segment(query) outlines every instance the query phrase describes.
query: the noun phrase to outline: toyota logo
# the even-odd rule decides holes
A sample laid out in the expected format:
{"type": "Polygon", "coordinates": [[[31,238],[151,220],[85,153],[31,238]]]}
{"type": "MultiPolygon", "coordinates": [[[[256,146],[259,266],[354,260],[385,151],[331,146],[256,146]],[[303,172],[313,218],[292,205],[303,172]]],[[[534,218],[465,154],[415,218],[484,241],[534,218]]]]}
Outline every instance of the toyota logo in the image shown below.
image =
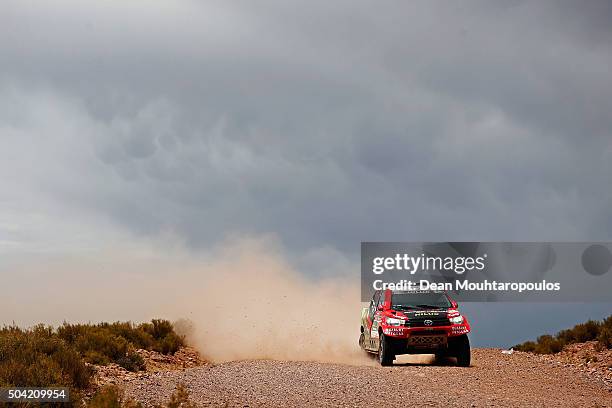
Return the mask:
{"type": "Polygon", "coordinates": [[[428,319],[426,320],[424,320],[424,325],[427,326],[431,326],[433,323],[433,321],[428,319]]]}

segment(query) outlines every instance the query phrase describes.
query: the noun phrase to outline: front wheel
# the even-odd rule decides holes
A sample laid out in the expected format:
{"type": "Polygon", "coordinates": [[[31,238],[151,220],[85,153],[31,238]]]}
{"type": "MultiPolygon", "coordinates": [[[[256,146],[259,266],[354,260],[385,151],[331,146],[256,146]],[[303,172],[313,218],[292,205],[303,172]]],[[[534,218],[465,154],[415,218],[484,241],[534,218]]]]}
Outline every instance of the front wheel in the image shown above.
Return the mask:
{"type": "Polygon", "coordinates": [[[463,335],[456,338],[455,351],[455,355],[457,359],[457,365],[461,367],[469,367],[471,362],[471,357],[470,344],[467,335],[463,335]]]}
{"type": "Polygon", "coordinates": [[[444,365],[446,362],[447,358],[447,354],[446,350],[441,350],[443,351],[436,351],[435,354],[435,364],[440,365],[444,365]]]}
{"type": "Polygon", "coordinates": [[[390,343],[385,336],[381,332],[379,340],[379,348],[378,355],[379,363],[383,366],[391,366],[394,359],[394,356],[392,352],[390,343]]]}

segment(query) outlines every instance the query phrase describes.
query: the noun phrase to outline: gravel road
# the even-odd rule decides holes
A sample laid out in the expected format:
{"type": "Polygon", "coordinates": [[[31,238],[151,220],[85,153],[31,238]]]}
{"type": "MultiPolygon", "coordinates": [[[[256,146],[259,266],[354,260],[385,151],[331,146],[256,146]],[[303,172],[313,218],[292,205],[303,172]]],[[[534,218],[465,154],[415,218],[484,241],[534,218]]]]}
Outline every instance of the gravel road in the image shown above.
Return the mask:
{"type": "Polygon", "coordinates": [[[474,406],[523,406],[612,407],[612,389],[582,376],[574,369],[547,359],[525,353],[503,354],[498,349],[474,349],[471,368],[464,368],[415,363],[411,358],[404,358],[391,367],[341,365],[315,362],[247,361],[230,362],[217,365],[205,365],[184,370],[148,374],[122,383],[127,395],[149,406],[168,398],[178,383],[183,383],[190,392],[193,401],[203,406],[251,407],[256,406],[344,406],[348,407],[373,406],[391,407],[408,405],[457,407],[474,406]]]}

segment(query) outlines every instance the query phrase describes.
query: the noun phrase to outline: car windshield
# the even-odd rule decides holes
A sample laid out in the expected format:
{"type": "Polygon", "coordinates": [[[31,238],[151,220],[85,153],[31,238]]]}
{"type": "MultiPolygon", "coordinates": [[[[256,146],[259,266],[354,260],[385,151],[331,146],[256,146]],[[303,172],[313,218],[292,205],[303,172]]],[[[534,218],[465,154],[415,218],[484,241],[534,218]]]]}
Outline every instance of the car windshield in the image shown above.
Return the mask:
{"type": "Polygon", "coordinates": [[[392,294],[392,308],[396,309],[425,308],[448,308],[452,306],[447,296],[441,292],[403,292],[395,293],[392,294]]]}

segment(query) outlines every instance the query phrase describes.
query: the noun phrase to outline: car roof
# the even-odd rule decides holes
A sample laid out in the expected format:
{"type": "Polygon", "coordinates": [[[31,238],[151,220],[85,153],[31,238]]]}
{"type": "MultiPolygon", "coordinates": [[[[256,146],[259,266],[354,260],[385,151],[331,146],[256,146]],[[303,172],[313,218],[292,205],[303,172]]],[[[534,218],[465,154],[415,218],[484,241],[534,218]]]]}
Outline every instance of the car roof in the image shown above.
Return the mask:
{"type": "Polygon", "coordinates": [[[445,291],[437,290],[415,290],[411,291],[407,290],[394,290],[390,292],[393,294],[411,294],[428,293],[443,294],[447,293],[445,291]]]}

